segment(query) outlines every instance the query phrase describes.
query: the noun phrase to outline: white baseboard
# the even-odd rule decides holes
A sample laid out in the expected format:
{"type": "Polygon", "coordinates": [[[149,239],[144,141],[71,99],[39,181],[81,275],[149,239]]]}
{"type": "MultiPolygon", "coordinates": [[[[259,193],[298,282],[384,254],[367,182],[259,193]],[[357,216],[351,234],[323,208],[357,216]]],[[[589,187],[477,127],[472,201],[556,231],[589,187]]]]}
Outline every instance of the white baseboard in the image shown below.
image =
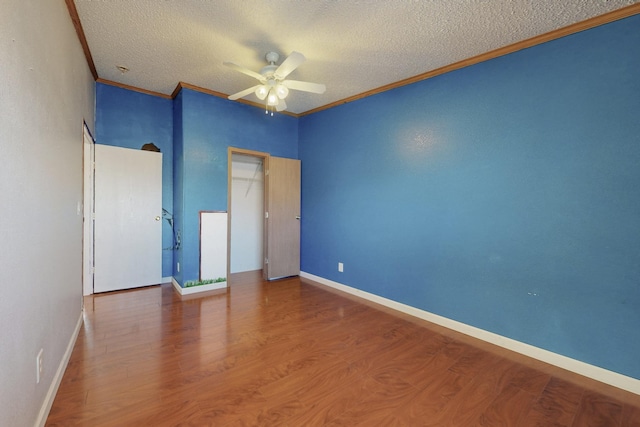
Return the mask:
{"type": "Polygon", "coordinates": [[[441,316],[404,304],[336,282],[305,272],[301,272],[300,277],[308,279],[318,283],[382,305],[387,307],[439,325],[524,355],[559,367],[630,392],[640,395],[640,380],[611,371],[537,347],[441,316]]]}
{"type": "MultiPolygon", "coordinates": [[[[166,277],[162,277],[161,280],[160,284],[168,283],[173,281],[174,280],[172,276],[168,276],[166,277]]],[[[83,296],[86,296],[94,294],[93,289],[93,287],[89,288],[91,289],[87,289],[83,288],[83,296]]]]}
{"type": "Polygon", "coordinates": [[[171,281],[176,291],[182,295],[189,295],[197,293],[220,289],[227,288],[227,282],[211,283],[211,284],[196,286],[185,288],[181,287],[179,283],[172,276],[171,281]]]}
{"type": "Polygon", "coordinates": [[[81,327],[83,323],[83,310],[81,310],[79,318],[74,331],[71,337],[61,361],[55,374],[52,382],[49,388],[42,406],[40,410],[34,426],[41,427],[45,425],[48,416],[67,366],[74,347],[81,327]]]}

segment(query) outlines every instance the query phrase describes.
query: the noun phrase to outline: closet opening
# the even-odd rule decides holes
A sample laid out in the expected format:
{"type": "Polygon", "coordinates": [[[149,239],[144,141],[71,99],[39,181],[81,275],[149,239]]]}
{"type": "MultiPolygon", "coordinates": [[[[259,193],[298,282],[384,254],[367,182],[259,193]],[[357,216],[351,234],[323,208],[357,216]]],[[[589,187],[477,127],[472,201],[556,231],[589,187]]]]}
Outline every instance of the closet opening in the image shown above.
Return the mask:
{"type": "Polygon", "coordinates": [[[264,261],[264,243],[265,179],[264,174],[266,153],[252,152],[245,150],[238,150],[230,149],[229,194],[229,263],[228,270],[230,274],[249,272],[261,273],[264,261]]]}

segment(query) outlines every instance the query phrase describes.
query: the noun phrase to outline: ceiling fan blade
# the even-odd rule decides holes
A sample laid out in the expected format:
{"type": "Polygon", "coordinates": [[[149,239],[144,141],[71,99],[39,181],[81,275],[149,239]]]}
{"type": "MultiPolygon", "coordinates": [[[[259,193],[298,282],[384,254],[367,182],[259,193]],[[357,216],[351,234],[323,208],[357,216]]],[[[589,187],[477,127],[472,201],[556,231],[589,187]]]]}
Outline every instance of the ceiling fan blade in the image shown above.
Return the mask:
{"type": "Polygon", "coordinates": [[[321,94],[326,91],[326,86],[323,84],[314,83],[301,81],[291,80],[286,80],[281,83],[285,86],[290,89],[321,94]]]}
{"type": "Polygon", "coordinates": [[[294,51],[288,56],[276,70],[273,74],[279,79],[283,79],[296,69],[300,65],[306,60],[303,54],[294,51]]]}
{"type": "Polygon", "coordinates": [[[287,105],[284,99],[281,99],[276,107],[276,111],[284,111],[287,107],[287,105]]]}
{"type": "Polygon", "coordinates": [[[255,78],[261,82],[264,83],[264,81],[266,81],[262,75],[258,73],[246,68],[231,62],[223,62],[223,65],[227,66],[235,70],[255,78]]]}
{"type": "Polygon", "coordinates": [[[244,97],[252,93],[257,89],[263,85],[257,85],[250,88],[244,90],[240,92],[233,94],[229,96],[228,97],[229,100],[236,100],[244,97]]]}

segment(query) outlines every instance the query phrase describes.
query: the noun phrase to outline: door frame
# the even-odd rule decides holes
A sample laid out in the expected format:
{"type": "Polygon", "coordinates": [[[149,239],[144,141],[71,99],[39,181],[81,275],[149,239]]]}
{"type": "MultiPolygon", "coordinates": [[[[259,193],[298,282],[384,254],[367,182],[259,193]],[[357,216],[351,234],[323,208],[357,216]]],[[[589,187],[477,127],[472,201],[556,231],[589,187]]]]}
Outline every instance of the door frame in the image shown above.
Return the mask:
{"type": "Polygon", "coordinates": [[[83,229],[82,252],[83,256],[82,265],[82,280],[83,296],[94,294],[93,283],[94,251],[94,176],[95,154],[95,141],[85,121],[83,125],[83,229]]]}
{"type": "MultiPolygon", "coordinates": [[[[267,240],[267,228],[268,224],[264,216],[266,209],[268,197],[267,190],[267,185],[270,153],[257,151],[229,146],[227,151],[228,153],[228,171],[227,200],[227,210],[228,214],[227,219],[227,277],[230,277],[231,271],[230,265],[232,248],[231,245],[231,223],[233,214],[232,209],[232,155],[235,154],[245,155],[260,158],[263,162],[263,173],[265,174],[263,182],[263,236],[262,240],[263,248],[263,258],[267,256],[266,252],[267,248],[266,242],[267,240]]],[[[262,263],[264,276],[264,258],[262,263]]]]}

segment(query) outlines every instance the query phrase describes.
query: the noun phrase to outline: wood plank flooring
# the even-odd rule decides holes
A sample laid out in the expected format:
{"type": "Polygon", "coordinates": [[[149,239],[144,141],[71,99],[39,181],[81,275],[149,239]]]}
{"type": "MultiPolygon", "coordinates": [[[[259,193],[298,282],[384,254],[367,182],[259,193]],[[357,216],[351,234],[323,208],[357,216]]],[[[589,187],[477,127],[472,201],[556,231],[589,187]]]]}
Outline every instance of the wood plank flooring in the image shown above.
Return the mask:
{"type": "Polygon", "coordinates": [[[230,289],[181,298],[169,284],[147,288],[86,297],[85,320],[46,424],[52,426],[500,426],[640,426],[640,396],[619,390],[414,318],[298,278],[263,283],[258,273],[243,273],[230,277],[230,289]]]}

